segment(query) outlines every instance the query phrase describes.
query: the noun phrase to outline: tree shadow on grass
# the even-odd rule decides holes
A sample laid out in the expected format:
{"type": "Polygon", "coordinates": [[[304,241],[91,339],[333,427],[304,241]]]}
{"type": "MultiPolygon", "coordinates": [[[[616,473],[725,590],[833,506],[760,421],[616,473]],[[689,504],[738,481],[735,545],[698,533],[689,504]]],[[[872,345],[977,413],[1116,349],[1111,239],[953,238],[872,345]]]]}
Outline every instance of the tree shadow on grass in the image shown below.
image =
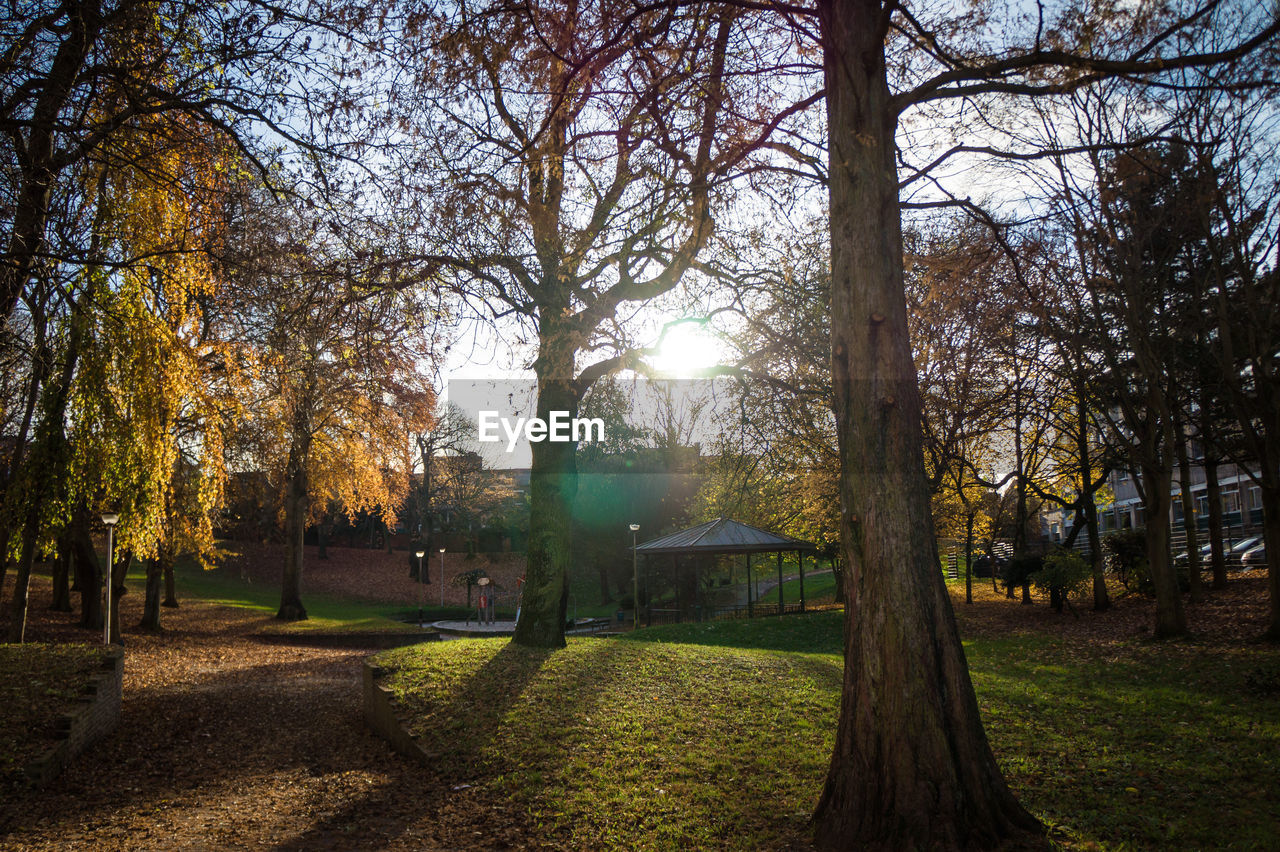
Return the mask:
{"type": "Polygon", "coordinates": [[[533,649],[508,642],[472,672],[446,696],[433,695],[428,705],[411,708],[417,718],[409,724],[411,732],[419,736],[419,744],[428,757],[431,768],[452,783],[471,782],[486,772],[492,762],[490,748],[506,716],[556,651],[552,649],[533,649]]]}
{"type": "Polygon", "coordinates": [[[419,743],[428,757],[426,778],[420,769],[410,768],[400,780],[369,789],[334,812],[324,815],[296,837],[275,847],[280,852],[289,852],[356,845],[362,848],[384,848],[397,838],[415,845],[479,843],[489,849],[516,844],[535,833],[524,808],[514,807],[480,783],[482,777],[500,769],[487,751],[508,712],[554,652],[548,649],[529,649],[508,643],[471,673],[449,697],[435,708],[406,707],[414,717],[408,726],[419,735],[419,743]],[[411,797],[416,808],[406,806],[411,797]],[[421,825],[426,814],[428,825],[421,825]]]}

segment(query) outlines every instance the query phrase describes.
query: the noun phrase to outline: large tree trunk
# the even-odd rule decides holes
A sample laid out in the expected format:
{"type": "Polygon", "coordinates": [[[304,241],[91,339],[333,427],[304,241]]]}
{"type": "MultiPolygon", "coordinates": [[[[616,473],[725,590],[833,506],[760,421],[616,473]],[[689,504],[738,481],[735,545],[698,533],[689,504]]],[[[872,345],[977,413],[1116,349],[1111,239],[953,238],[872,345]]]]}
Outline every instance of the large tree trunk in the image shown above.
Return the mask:
{"type": "Polygon", "coordinates": [[[307,619],[307,613],[301,601],[301,582],[303,562],[305,524],[307,513],[308,486],[306,464],[309,447],[309,438],[295,436],[288,463],[288,480],[285,498],[285,560],[282,573],[281,601],[276,619],[294,621],[307,619]]]}
{"type": "MultiPolygon", "coordinates": [[[[17,496],[14,492],[15,479],[21,470],[37,403],[47,374],[50,356],[47,340],[42,328],[45,321],[43,311],[33,308],[32,321],[38,340],[33,361],[32,376],[28,389],[21,423],[13,441],[13,449],[5,469],[3,487],[0,492],[5,504],[11,506],[17,496]]],[[[0,512],[0,590],[7,574],[9,546],[14,530],[13,521],[8,512],[0,512]]]]}
{"type": "Polygon", "coordinates": [[[1190,601],[1195,604],[1201,602],[1204,596],[1198,532],[1195,511],[1195,501],[1192,493],[1190,459],[1181,424],[1177,426],[1176,445],[1176,453],[1179,471],[1180,485],[1180,498],[1183,514],[1183,529],[1186,540],[1190,601]]]}
{"type": "Polygon", "coordinates": [[[144,630],[155,632],[161,631],[161,597],[164,573],[165,560],[159,556],[146,560],[146,578],[144,608],[139,627],[144,630]]]}
{"type": "Polygon", "coordinates": [[[110,629],[109,642],[115,644],[123,644],[120,614],[120,600],[127,592],[125,581],[128,569],[132,561],[133,555],[132,551],[121,549],[116,543],[115,548],[115,557],[111,565],[110,590],[110,629]]]}
{"type": "Polygon", "coordinates": [[[71,543],[76,584],[79,588],[81,603],[81,618],[79,623],[81,627],[100,631],[103,625],[103,610],[101,605],[102,585],[102,576],[101,569],[89,530],[88,514],[86,509],[80,509],[73,520],[71,534],[71,543]]]}
{"type": "Polygon", "coordinates": [[[973,509],[968,507],[966,517],[965,559],[966,604],[973,604],[972,573],[972,560],[974,537],[974,527],[975,515],[973,509]]]}
{"type": "Polygon", "coordinates": [[[1208,506],[1208,533],[1211,544],[1211,557],[1213,579],[1212,588],[1223,589],[1227,587],[1227,576],[1221,495],[1221,489],[1218,479],[1218,461],[1206,453],[1203,466],[1206,478],[1206,499],[1208,506]]]}
{"type": "Polygon", "coordinates": [[[1171,504],[1171,472],[1168,468],[1144,464],[1142,468],[1144,499],[1146,514],[1146,556],[1156,596],[1155,638],[1167,638],[1185,635],[1187,631],[1185,614],[1180,589],[1170,558],[1170,533],[1169,512],[1171,504]]]}
{"type": "Polygon", "coordinates": [[[1267,641],[1280,642],[1280,484],[1275,480],[1274,474],[1261,484],[1261,495],[1263,507],[1264,538],[1267,556],[1270,596],[1270,613],[1269,624],[1264,636],[1267,641]]]}
{"type": "Polygon", "coordinates": [[[1088,406],[1088,388],[1081,372],[1077,371],[1077,381],[1075,389],[1076,403],[1076,448],[1081,471],[1081,496],[1084,520],[1089,543],[1093,585],[1094,610],[1100,612],[1109,609],[1110,603],[1105,578],[1105,564],[1101,546],[1091,461],[1092,457],[1090,442],[1090,422],[1088,406]]]}
{"type": "Polygon", "coordinates": [[[172,561],[167,561],[163,568],[163,572],[165,591],[165,596],[161,606],[169,608],[179,608],[179,603],[176,597],[176,593],[174,573],[174,566],[172,561]]]}
{"type": "Polygon", "coordinates": [[[69,531],[65,531],[58,537],[57,548],[57,553],[52,572],[52,601],[50,605],[50,610],[62,612],[72,612],[70,593],[70,579],[72,560],[72,556],[69,531]]]}
{"type": "Polygon", "coordinates": [[[10,221],[9,245],[0,266],[0,297],[3,301],[3,314],[0,318],[0,325],[6,324],[23,294],[38,259],[45,236],[49,204],[58,169],[57,137],[62,125],[60,115],[102,25],[99,0],[66,3],[66,23],[60,31],[63,38],[52,58],[48,74],[39,82],[40,93],[25,124],[28,130],[21,165],[20,183],[10,221]]]}
{"type": "Polygon", "coordinates": [[[25,636],[25,630],[28,605],[30,576],[33,569],[37,539],[39,531],[41,502],[33,495],[28,506],[24,527],[21,549],[15,577],[15,584],[11,601],[10,621],[7,639],[9,643],[23,643],[25,636]]]}
{"type": "Polygon", "coordinates": [[[832,242],[832,363],[840,454],[841,535],[846,567],[845,668],[840,715],[828,774],[814,817],[816,841],[824,848],[909,849],[993,846],[1006,838],[1039,836],[1042,826],[1017,803],[1004,781],[986,739],[938,559],[921,450],[921,408],[907,332],[900,223],[894,155],[894,120],[886,83],[880,3],[867,0],[820,0],[818,8],[823,44],[830,140],[829,190],[832,242]]]}
{"type": "Polygon", "coordinates": [[[1109,609],[1110,603],[1105,577],[1105,562],[1102,547],[1096,506],[1092,493],[1085,497],[1084,509],[1086,529],[1089,543],[1093,582],[1094,610],[1100,612],[1109,609]]]}
{"type": "MultiPolygon", "coordinates": [[[[567,574],[571,560],[571,512],[577,485],[575,443],[542,441],[531,443],[532,457],[530,480],[530,535],[527,547],[527,563],[521,613],[513,641],[529,647],[555,648],[565,646],[564,631],[568,597],[567,574]]],[[[537,416],[549,420],[551,411],[568,411],[570,417],[577,417],[578,397],[572,385],[573,351],[557,333],[555,324],[544,315],[540,332],[540,354],[535,368],[538,374],[537,416]]]]}

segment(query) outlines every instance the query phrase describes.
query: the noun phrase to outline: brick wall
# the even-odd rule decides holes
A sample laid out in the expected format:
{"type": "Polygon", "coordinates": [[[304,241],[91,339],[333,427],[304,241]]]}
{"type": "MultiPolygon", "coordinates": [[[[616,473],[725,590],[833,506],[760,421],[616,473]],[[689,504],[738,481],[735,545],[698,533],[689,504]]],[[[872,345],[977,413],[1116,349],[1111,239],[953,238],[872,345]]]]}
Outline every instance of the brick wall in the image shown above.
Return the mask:
{"type": "Polygon", "coordinates": [[[120,721],[124,652],[121,647],[113,647],[108,650],[103,669],[90,683],[81,698],[80,707],[58,720],[60,742],[44,756],[26,767],[26,774],[36,785],[42,785],[55,778],[68,763],[92,744],[113,731],[120,721]]]}
{"type": "Polygon", "coordinates": [[[393,750],[405,756],[426,762],[427,756],[415,737],[409,734],[404,726],[404,720],[398,715],[391,692],[376,681],[386,671],[366,659],[363,669],[364,716],[371,729],[390,744],[393,750]]]}

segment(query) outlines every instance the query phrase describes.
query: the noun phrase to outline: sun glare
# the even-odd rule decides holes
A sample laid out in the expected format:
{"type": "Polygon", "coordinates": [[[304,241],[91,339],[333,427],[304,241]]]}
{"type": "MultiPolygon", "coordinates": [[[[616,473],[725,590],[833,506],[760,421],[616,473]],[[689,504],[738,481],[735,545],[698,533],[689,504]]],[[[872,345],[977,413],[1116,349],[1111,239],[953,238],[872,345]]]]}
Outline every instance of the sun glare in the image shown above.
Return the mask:
{"type": "Polygon", "coordinates": [[[719,341],[696,323],[685,323],[670,328],[660,346],[658,354],[651,359],[652,366],[662,374],[679,377],[690,377],[700,371],[720,363],[724,360],[724,353],[719,341]]]}

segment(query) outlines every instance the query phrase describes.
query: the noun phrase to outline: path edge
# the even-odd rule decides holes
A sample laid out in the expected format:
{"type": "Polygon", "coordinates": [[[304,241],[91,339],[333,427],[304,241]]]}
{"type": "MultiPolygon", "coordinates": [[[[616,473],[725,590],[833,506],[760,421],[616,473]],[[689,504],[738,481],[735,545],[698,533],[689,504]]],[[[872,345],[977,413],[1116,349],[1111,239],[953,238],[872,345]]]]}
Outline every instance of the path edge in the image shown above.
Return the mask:
{"type": "Polygon", "coordinates": [[[397,713],[393,693],[378,683],[378,679],[390,670],[377,665],[369,658],[364,661],[362,669],[364,718],[369,727],[384,740],[398,753],[424,763],[428,762],[428,756],[415,737],[404,726],[405,720],[397,713]]]}

